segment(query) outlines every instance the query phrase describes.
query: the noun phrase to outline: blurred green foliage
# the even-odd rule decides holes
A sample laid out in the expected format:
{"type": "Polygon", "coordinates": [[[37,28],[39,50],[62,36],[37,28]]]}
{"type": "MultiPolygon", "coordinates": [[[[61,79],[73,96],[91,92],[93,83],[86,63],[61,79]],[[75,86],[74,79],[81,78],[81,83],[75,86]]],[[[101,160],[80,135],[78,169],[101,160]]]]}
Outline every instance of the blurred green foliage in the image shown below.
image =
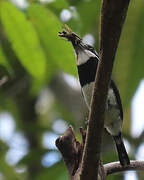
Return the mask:
{"type": "Polygon", "coordinates": [[[42,48],[41,47],[39,40],[34,28],[30,22],[27,19],[24,13],[20,11],[12,4],[8,2],[4,2],[2,3],[1,4],[1,20],[8,38],[12,45],[12,47],[21,62],[28,71],[30,73],[35,77],[38,79],[42,79],[45,77],[46,59],[45,55],[42,48]]]}
{"type": "MultiPolygon", "coordinates": [[[[28,5],[26,8],[20,8],[15,4],[10,1],[2,0],[0,2],[0,81],[3,77],[8,76],[8,80],[4,85],[0,86],[0,112],[9,111],[14,118],[16,125],[16,130],[23,132],[29,144],[29,152],[20,162],[15,165],[9,165],[5,159],[6,154],[9,148],[5,149],[5,144],[0,142],[1,149],[0,153],[0,172],[5,179],[31,179],[42,180],[46,179],[63,180],[67,180],[67,175],[65,167],[62,160],[47,168],[41,165],[41,159],[47,152],[56,151],[50,148],[45,148],[42,144],[42,137],[45,132],[54,132],[53,127],[53,121],[59,118],[64,119],[68,125],[70,122],[76,129],[78,135],[77,126],[83,124],[76,119],[81,109],[75,105],[79,99],[73,99],[73,94],[70,90],[71,101],[75,103],[72,107],[67,103],[68,97],[64,95],[63,99],[59,96],[68,89],[63,85],[61,90],[56,86],[57,82],[56,78],[58,74],[64,72],[73,75],[77,78],[77,73],[74,54],[71,44],[59,38],[57,34],[62,28],[63,24],[66,23],[78,34],[82,37],[88,33],[92,34],[95,39],[95,49],[99,49],[100,12],[101,0],[82,0],[78,1],[74,0],[54,0],[43,3],[40,1],[31,0],[27,1],[28,5]],[[39,99],[44,89],[51,89],[47,93],[53,96],[49,95],[44,102],[48,100],[47,106],[41,105],[39,99]],[[60,14],[65,9],[71,13],[71,18],[65,22],[60,18],[60,14]],[[22,165],[26,168],[25,172],[20,173],[14,169],[22,165]]],[[[143,50],[144,42],[143,33],[144,29],[143,14],[144,1],[140,0],[133,0],[130,5],[126,22],[124,26],[117,52],[116,59],[113,72],[113,76],[120,90],[127,124],[125,125],[124,132],[126,138],[131,139],[129,134],[130,122],[130,103],[140,81],[144,75],[144,69],[143,50]]],[[[115,159],[115,155],[110,149],[104,156],[104,162],[115,159]]],[[[108,179],[121,179],[121,176],[114,175],[108,179]]],[[[81,119],[87,118],[84,115],[81,119]]],[[[134,153],[131,157],[134,158],[134,153]]],[[[63,83],[61,79],[59,82],[63,83]]]]}

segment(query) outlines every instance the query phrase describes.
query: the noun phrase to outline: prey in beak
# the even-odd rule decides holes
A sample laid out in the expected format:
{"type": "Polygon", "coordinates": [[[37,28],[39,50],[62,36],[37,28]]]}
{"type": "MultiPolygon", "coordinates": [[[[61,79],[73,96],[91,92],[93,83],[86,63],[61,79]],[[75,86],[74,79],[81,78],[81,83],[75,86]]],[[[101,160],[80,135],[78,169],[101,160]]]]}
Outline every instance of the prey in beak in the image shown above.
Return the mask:
{"type": "Polygon", "coordinates": [[[76,54],[77,64],[78,66],[78,64],[82,64],[87,61],[90,57],[96,57],[98,60],[98,55],[94,48],[88,44],[84,43],[80,37],[70,29],[68,25],[65,24],[63,28],[63,31],[58,33],[58,36],[65,38],[69,41],[71,41],[72,44],[74,48],[76,54]]]}
{"type": "Polygon", "coordinates": [[[63,31],[62,32],[58,32],[58,36],[66,38],[68,41],[71,41],[75,49],[75,46],[80,44],[82,41],[82,40],[78,35],[73,32],[72,31],[68,26],[68,25],[65,24],[63,28],[63,31]]]}

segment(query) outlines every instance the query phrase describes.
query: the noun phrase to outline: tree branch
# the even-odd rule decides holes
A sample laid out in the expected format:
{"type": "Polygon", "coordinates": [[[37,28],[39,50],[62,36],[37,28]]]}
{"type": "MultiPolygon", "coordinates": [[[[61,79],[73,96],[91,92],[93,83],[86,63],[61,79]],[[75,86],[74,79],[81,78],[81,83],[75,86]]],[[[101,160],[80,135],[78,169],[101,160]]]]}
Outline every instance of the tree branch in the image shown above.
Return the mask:
{"type": "MultiPolygon", "coordinates": [[[[81,166],[81,159],[83,151],[83,144],[81,144],[81,143],[76,140],[73,130],[74,129],[70,126],[66,131],[63,136],[60,136],[56,141],[56,145],[61,153],[62,155],[67,168],[69,177],[70,180],[77,180],[79,175],[79,170],[81,166]]],[[[83,141],[84,144],[85,138],[85,132],[81,127],[80,131],[82,135],[83,141]]]]}
{"type": "MultiPolygon", "coordinates": [[[[63,136],[60,136],[56,141],[56,145],[62,154],[65,163],[68,171],[69,176],[69,180],[79,180],[79,176],[81,169],[81,160],[83,152],[84,143],[85,143],[86,132],[81,128],[80,127],[80,131],[82,136],[82,143],[78,142],[75,137],[74,132],[72,127],[70,126],[66,131],[63,136]]],[[[105,177],[111,174],[124,171],[131,170],[144,170],[144,161],[142,161],[132,160],[131,162],[130,160],[130,165],[124,167],[120,165],[119,161],[110,163],[104,165],[100,162],[99,174],[98,179],[101,180],[105,180],[105,177]]]]}
{"type": "Polygon", "coordinates": [[[101,14],[101,25],[100,56],[100,62],[99,64],[95,82],[93,96],[91,106],[91,111],[89,117],[89,122],[87,132],[86,142],[83,155],[82,164],[82,168],[80,176],[80,180],[88,180],[86,179],[97,180],[98,178],[98,174],[100,155],[101,149],[102,133],[104,125],[104,118],[105,106],[108,89],[109,84],[111,76],[114,60],[115,55],[119,40],[123,24],[124,23],[129,3],[129,0],[123,0],[119,1],[111,0],[103,0],[101,14]]]}
{"type": "Polygon", "coordinates": [[[129,170],[144,170],[144,161],[140,161],[135,160],[131,161],[130,160],[130,165],[126,166],[125,167],[121,166],[119,162],[114,162],[106,164],[104,166],[105,171],[106,175],[108,175],[119,172],[129,170]]]}

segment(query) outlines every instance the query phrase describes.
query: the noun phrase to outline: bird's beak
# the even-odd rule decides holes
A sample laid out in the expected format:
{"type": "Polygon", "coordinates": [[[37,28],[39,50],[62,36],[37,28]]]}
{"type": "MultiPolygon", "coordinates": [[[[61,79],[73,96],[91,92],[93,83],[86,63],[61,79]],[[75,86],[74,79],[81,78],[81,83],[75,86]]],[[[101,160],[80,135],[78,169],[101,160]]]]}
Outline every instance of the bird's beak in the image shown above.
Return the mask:
{"type": "Polygon", "coordinates": [[[73,32],[72,31],[68,26],[68,25],[65,24],[65,27],[63,27],[63,31],[58,33],[58,36],[66,38],[69,42],[70,40],[72,44],[74,48],[74,49],[78,48],[79,42],[83,40],[78,36],[78,35],[73,32]]]}
{"type": "Polygon", "coordinates": [[[77,56],[78,56],[78,52],[79,52],[81,48],[82,50],[82,48],[81,44],[82,40],[78,35],[73,32],[72,31],[66,24],[64,28],[63,26],[63,31],[58,33],[58,36],[65,38],[69,41],[71,41],[72,44],[74,48],[76,55],[77,56]]]}

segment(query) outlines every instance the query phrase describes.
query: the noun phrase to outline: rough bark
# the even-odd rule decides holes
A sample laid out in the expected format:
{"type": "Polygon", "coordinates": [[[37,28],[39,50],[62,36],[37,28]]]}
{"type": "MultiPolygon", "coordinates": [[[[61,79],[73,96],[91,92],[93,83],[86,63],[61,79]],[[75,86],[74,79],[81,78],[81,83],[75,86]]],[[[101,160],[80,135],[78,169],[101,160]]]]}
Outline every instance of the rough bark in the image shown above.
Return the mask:
{"type": "MultiPolygon", "coordinates": [[[[56,145],[60,151],[63,157],[65,164],[66,165],[69,177],[69,180],[79,180],[80,178],[80,176],[79,176],[82,165],[82,156],[84,148],[85,139],[86,135],[86,131],[84,131],[81,127],[80,130],[82,137],[82,143],[78,142],[75,137],[74,132],[72,127],[70,126],[66,131],[64,135],[59,137],[56,141],[56,145]]],[[[144,171],[144,161],[142,161],[132,160],[131,162],[130,160],[130,165],[123,167],[125,166],[121,166],[119,162],[114,162],[103,165],[101,161],[100,160],[99,167],[99,174],[98,179],[101,180],[105,180],[106,176],[116,173],[129,170],[139,170],[144,171]]]]}

